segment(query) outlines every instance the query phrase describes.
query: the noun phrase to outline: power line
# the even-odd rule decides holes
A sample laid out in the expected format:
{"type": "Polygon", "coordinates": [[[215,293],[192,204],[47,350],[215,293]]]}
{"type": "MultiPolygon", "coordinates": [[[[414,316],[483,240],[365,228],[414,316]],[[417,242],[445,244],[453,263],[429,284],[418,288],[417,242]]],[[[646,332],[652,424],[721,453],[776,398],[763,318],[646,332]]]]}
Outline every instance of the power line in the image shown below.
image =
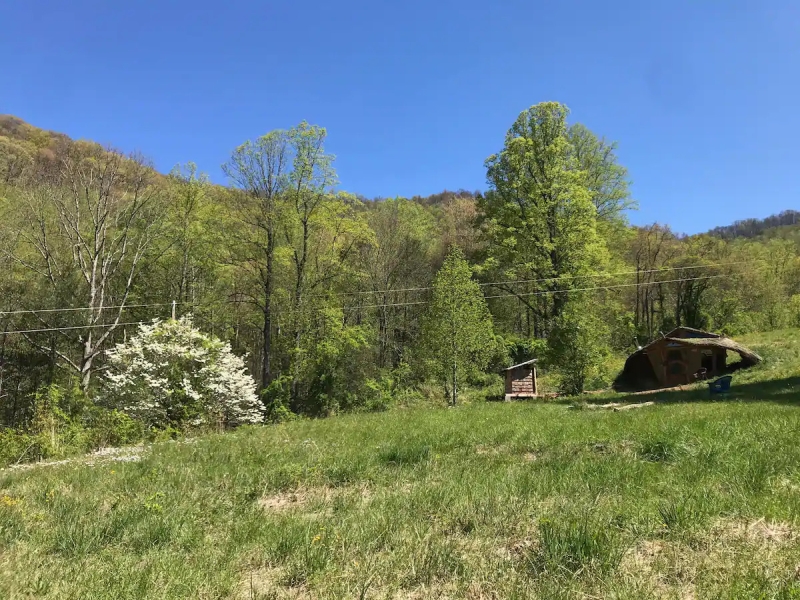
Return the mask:
{"type": "MultiPolygon", "coordinates": [[[[600,273],[581,275],[567,275],[545,278],[513,280],[490,282],[479,282],[478,285],[482,287],[528,283],[558,281],[571,279],[612,277],[628,275],[645,274],[684,270],[691,270],[750,264],[757,262],[763,262],[764,259],[749,259],[751,260],[722,263],[712,263],[708,264],[657,268],[648,270],[628,271],[609,273],[600,273]]],[[[388,293],[411,292],[432,290],[432,285],[431,286],[417,287],[377,290],[370,290],[351,292],[334,292],[329,295],[338,296],[352,296],[388,293]]],[[[324,297],[326,294],[318,294],[314,297],[324,297]]]]}
{"type": "MultiPolygon", "coordinates": [[[[691,270],[750,264],[757,262],[763,262],[764,259],[752,259],[747,261],[743,261],[672,267],[664,267],[655,269],[609,273],[601,273],[582,275],[568,275],[546,278],[501,281],[493,282],[478,282],[480,287],[559,281],[583,278],[598,278],[642,274],[646,274],[682,270],[691,270]]],[[[142,308],[165,307],[173,306],[173,302],[165,303],[133,304],[99,307],[74,307],[39,309],[27,309],[11,311],[0,311],[0,316],[9,316],[25,314],[36,314],[85,311],[94,310],[100,311],[142,308]]],[[[422,291],[432,290],[432,286],[350,292],[333,292],[333,296],[347,296],[422,291]]],[[[399,303],[366,305],[346,308],[367,308],[401,306],[427,303],[422,301],[399,303]]],[[[624,287],[667,282],[643,282],[639,283],[593,288],[584,288],[585,290],[600,289],[609,289],[613,287],[624,287]]],[[[508,295],[512,297],[534,295],[541,293],[559,293],[563,290],[553,290],[549,291],[521,293],[508,295]]],[[[202,306],[191,302],[175,302],[174,304],[183,305],[202,306]]],[[[495,298],[508,297],[502,295],[486,296],[486,298],[495,298]]],[[[324,293],[313,297],[325,297],[324,293]]],[[[235,303],[234,300],[226,303],[235,303]]]]}
{"type": "MultiPolygon", "coordinates": [[[[673,283],[708,280],[722,278],[730,278],[730,275],[711,275],[699,277],[624,284],[618,284],[606,286],[599,286],[559,290],[544,290],[515,294],[503,294],[484,296],[484,299],[515,298],[540,295],[616,289],[673,283]]],[[[136,322],[126,322],[114,324],[105,324],[44,328],[24,330],[1,331],[0,335],[21,334],[76,330],[95,328],[141,325],[149,321],[138,321],[136,322]]],[[[384,304],[360,305],[341,307],[345,310],[410,306],[428,304],[428,301],[416,301],[412,302],[384,304]]],[[[167,304],[129,305],[129,307],[171,306],[172,302],[167,304]]],[[[58,309],[47,309],[53,311],[58,309]]]]}
{"type": "MultiPolygon", "coordinates": [[[[681,282],[706,280],[720,278],[730,278],[730,275],[714,275],[708,276],[657,281],[626,284],[618,284],[607,286],[600,286],[581,288],[558,290],[542,290],[534,292],[521,293],[517,294],[504,294],[488,296],[484,296],[485,299],[510,298],[515,298],[525,296],[544,295],[588,291],[603,290],[608,290],[629,287],[634,287],[681,282]]],[[[346,310],[350,310],[370,308],[395,307],[428,304],[428,301],[416,301],[407,303],[379,304],[344,307],[342,308],[346,310]]]]}
{"type": "MultiPolygon", "coordinates": [[[[6,316],[24,314],[54,313],[63,312],[74,312],[94,310],[101,311],[123,309],[157,307],[172,306],[172,302],[167,303],[147,304],[130,304],[114,306],[96,307],[72,307],[62,308],[40,309],[28,309],[12,311],[0,311],[0,316],[6,316]]],[[[179,302],[176,304],[187,304],[184,302],[179,302]]]]}
{"type": "Polygon", "coordinates": [[[763,261],[763,259],[752,259],[747,261],[740,261],[736,262],[672,267],[664,267],[655,269],[609,273],[601,273],[585,275],[567,275],[556,277],[538,279],[518,280],[513,280],[501,282],[478,283],[482,286],[492,286],[510,284],[552,281],[558,281],[567,279],[584,278],[597,278],[628,275],[645,274],[681,270],[690,270],[747,264],[763,261]]]}
{"type": "Polygon", "coordinates": [[[137,322],[124,322],[113,324],[105,324],[91,325],[75,326],[22,330],[0,331],[0,335],[21,334],[49,332],[59,332],[71,330],[79,330],[93,328],[103,328],[138,325],[147,323],[147,321],[139,321],[137,322]]]}
{"type": "Polygon", "coordinates": [[[705,280],[719,278],[728,278],[731,276],[725,275],[713,275],[701,277],[667,280],[626,284],[617,284],[609,286],[601,286],[586,288],[582,288],[559,290],[549,290],[526,293],[512,294],[489,296],[485,296],[486,299],[538,295],[554,294],[583,291],[605,290],[629,287],[637,287],[641,286],[680,282],[705,280]]]}

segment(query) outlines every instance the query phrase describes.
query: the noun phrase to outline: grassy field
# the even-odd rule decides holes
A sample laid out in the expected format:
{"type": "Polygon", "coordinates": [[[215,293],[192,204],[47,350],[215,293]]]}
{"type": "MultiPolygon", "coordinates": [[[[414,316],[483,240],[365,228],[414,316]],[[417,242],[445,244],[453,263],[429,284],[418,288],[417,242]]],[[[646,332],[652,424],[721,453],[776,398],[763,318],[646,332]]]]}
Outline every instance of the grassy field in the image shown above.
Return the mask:
{"type": "Polygon", "coordinates": [[[704,390],[657,394],[657,405],[622,412],[572,407],[565,403],[478,403],[453,409],[417,409],[292,423],[151,446],[137,453],[91,457],[64,464],[0,471],[0,598],[649,598],[800,598],[800,331],[785,331],[743,339],[766,358],[764,365],[734,376],[734,393],[727,400],[711,402],[704,390]]]}

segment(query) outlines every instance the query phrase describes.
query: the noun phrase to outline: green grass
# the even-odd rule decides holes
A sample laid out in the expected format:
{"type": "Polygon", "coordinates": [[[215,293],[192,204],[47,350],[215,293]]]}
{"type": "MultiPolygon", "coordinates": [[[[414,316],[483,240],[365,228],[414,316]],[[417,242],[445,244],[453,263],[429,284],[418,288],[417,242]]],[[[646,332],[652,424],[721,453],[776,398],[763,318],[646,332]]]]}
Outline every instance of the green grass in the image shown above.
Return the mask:
{"type": "Polygon", "coordinates": [[[416,409],[291,423],[208,436],[187,443],[165,442],[146,449],[140,462],[78,461],[63,465],[0,472],[0,598],[632,598],[800,598],[800,332],[788,331],[742,339],[766,358],[764,365],[735,375],[732,397],[711,402],[705,389],[659,394],[657,405],[629,411],[571,410],[567,403],[477,403],[450,409],[416,409]]]}

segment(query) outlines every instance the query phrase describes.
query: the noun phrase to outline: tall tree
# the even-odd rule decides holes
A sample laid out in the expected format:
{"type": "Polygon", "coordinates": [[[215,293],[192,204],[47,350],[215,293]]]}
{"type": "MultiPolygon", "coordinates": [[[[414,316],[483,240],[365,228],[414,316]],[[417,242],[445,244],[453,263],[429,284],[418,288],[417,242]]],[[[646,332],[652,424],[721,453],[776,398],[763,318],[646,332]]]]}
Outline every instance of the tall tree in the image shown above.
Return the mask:
{"type": "Polygon", "coordinates": [[[592,191],[587,187],[585,172],[580,169],[569,141],[567,126],[568,109],[560,103],[545,102],[522,112],[507,133],[503,150],[486,160],[489,190],[481,202],[485,230],[489,245],[483,270],[496,278],[516,280],[534,280],[538,284],[533,291],[511,284],[499,284],[497,288],[517,297],[535,316],[534,334],[543,338],[563,310],[569,296],[565,292],[579,284],[578,278],[601,269],[606,260],[606,247],[597,232],[597,210],[592,201],[592,191]]]}
{"type": "Polygon", "coordinates": [[[458,398],[458,390],[467,378],[475,375],[486,366],[492,354],[494,343],[492,319],[479,285],[472,278],[471,270],[461,250],[453,246],[434,280],[432,297],[424,319],[422,335],[423,353],[434,375],[444,384],[446,397],[451,405],[455,405],[458,398]]]}
{"type": "Polygon", "coordinates": [[[266,387],[272,379],[271,363],[273,316],[273,297],[275,286],[275,255],[278,239],[279,200],[290,185],[289,173],[291,169],[290,140],[288,132],[278,129],[252,141],[248,141],[235,149],[229,161],[223,165],[223,171],[243,193],[237,199],[236,213],[246,230],[238,234],[234,246],[235,261],[259,280],[260,294],[251,299],[259,308],[263,316],[260,381],[261,387],[266,387]]]}
{"type": "Polygon", "coordinates": [[[288,175],[289,183],[286,194],[287,208],[282,228],[287,246],[290,250],[294,273],[294,281],[291,304],[293,348],[292,365],[292,401],[297,406],[301,356],[301,338],[303,331],[302,305],[307,287],[309,260],[312,256],[314,231],[326,225],[318,217],[326,209],[325,202],[331,196],[337,179],[333,164],[333,157],[324,151],[324,142],[328,132],[323,128],[303,122],[287,132],[289,153],[292,161],[292,168],[288,175]]]}
{"type": "MultiPolygon", "coordinates": [[[[68,290],[81,309],[80,354],[76,359],[71,352],[57,349],[55,343],[43,344],[30,336],[29,341],[44,352],[57,355],[80,375],[82,388],[88,388],[96,359],[121,321],[142,260],[156,234],[158,222],[157,200],[161,197],[151,166],[138,155],[125,156],[119,152],[88,143],[75,143],[61,158],[57,172],[37,173],[24,193],[25,202],[16,246],[11,254],[15,261],[62,295],[68,290]]],[[[72,343],[74,330],[59,332],[72,343]]],[[[53,325],[40,316],[41,325],[53,325]]]]}
{"type": "Polygon", "coordinates": [[[636,207],[636,202],[631,198],[629,177],[627,169],[619,164],[616,154],[617,145],[597,136],[582,124],[574,124],[567,129],[567,136],[572,154],[577,164],[577,168],[584,173],[584,184],[590,192],[592,201],[596,209],[598,219],[608,222],[618,222],[623,220],[625,211],[636,207]]]}

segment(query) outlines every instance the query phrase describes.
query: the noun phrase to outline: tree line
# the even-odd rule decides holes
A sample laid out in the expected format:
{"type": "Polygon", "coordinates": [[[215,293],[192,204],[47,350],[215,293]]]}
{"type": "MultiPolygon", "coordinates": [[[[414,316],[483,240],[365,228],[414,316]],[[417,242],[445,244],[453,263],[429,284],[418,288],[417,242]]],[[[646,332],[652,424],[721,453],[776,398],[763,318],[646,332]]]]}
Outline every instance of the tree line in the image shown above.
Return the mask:
{"type": "Polygon", "coordinates": [[[0,121],[0,372],[0,424],[20,428],[33,418],[37,391],[56,382],[73,381],[89,397],[112,368],[107,353],[135,332],[137,323],[191,314],[197,327],[227,343],[246,360],[269,418],[294,414],[323,415],[346,410],[383,408],[399,397],[430,388],[453,403],[464,385],[485,385],[501,367],[536,355],[565,394],[610,382],[609,361],[679,324],[733,334],[800,325],[800,240],[791,224],[778,235],[679,235],[663,224],[633,227],[626,216],[635,206],[628,172],[616,156],[616,145],[569,118],[567,107],[551,101],[525,109],[511,125],[502,147],[485,161],[487,184],[485,192],[446,192],[429,197],[368,199],[340,190],[333,157],[325,150],[326,129],[306,123],[255,138],[234,149],[223,167],[229,184],[216,186],[190,162],[165,175],[156,172],[146,158],[40,130],[9,117],[0,121]]]}

